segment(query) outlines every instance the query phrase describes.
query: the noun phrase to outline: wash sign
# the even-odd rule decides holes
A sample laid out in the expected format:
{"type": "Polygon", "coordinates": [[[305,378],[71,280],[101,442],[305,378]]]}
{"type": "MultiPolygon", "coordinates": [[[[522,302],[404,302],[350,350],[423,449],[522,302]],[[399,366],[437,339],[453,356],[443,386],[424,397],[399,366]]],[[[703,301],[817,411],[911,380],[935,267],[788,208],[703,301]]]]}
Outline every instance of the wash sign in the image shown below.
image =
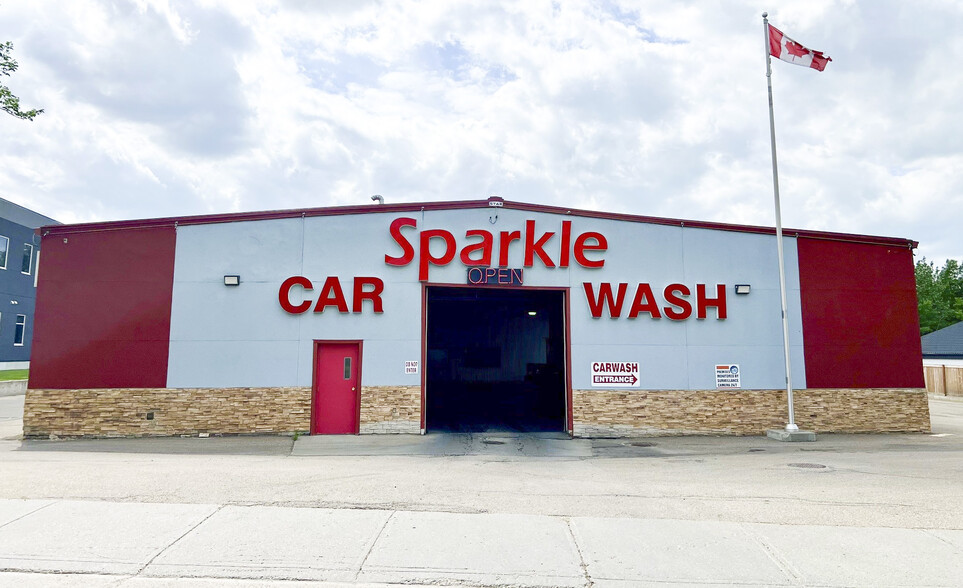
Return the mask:
{"type": "Polygon", "coordinates": [[[716,388],[741,388],[741,373],[738,365],[731,364],[725,365],[715,365],[715,370],[716,388]]]}
{"type": "Polygon", "coordinates": [[[592,386],[613,388],[614,387],[638,387],[640,380],[639,362],[593,362],[591,365],[591,372],[592,386]]]}

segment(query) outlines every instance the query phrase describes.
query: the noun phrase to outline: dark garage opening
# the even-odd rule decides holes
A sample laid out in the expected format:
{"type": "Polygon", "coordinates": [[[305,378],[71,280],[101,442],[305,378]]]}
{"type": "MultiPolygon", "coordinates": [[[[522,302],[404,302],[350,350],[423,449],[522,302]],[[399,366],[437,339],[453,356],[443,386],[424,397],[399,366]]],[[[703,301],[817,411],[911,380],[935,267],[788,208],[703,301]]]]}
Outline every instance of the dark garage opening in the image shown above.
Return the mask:
{"type": "Polygon", "coordinates": [[[551,290],[428,287],[427,303],[426,425],[428,430],[461,431],[501,430],[531,432],[565,431],[565,348],[563,292],[551,290]]]}

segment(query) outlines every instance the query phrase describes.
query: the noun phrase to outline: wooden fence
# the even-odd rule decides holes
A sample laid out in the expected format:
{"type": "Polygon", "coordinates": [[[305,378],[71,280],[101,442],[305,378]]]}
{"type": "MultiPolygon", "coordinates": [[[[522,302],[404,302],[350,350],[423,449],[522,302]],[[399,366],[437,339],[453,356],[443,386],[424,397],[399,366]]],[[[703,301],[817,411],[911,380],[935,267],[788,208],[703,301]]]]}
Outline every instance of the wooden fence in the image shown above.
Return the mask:
{"type": "Polygon", "coordinates": [[[927,391],[932,394],[948,396],[963,397],[963,367],[931,366],[924,366],[924,373],[927,391]]]}

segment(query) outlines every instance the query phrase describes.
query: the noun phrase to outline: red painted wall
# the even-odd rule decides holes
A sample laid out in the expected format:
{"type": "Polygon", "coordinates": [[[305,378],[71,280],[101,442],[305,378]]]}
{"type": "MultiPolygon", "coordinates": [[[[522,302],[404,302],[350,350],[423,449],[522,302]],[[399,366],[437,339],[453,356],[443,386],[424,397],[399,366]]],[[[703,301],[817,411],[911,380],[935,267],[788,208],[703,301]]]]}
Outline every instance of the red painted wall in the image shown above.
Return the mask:
{"type": "Polygon", "coordinates": [[[910,248],[804,238],[798,238],[798,250],[804,346],[807,387],[814,388],[924,387],[913,255],[910,248]]]}
{"type": "Polygon", "coordinates": [[[43,237],[29,386],[33,388],[165,387],[167,373],[176,228],[169,227],[98,231],[49,235],[43,237]]]}

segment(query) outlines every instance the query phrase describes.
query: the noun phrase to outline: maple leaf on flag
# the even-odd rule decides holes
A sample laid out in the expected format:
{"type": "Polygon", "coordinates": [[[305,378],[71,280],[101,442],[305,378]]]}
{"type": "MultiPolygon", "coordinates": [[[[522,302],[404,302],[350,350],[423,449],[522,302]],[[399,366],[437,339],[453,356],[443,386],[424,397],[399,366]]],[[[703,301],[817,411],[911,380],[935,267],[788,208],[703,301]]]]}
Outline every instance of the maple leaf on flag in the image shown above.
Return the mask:
{"type": "Polygon", "coordinates": [[[809,49],[786,36],[783,32],[768,24],[769,36],[769,54],[790,63],[822,71],[832,59],[828,56],[819,51],[809,49]]]}

